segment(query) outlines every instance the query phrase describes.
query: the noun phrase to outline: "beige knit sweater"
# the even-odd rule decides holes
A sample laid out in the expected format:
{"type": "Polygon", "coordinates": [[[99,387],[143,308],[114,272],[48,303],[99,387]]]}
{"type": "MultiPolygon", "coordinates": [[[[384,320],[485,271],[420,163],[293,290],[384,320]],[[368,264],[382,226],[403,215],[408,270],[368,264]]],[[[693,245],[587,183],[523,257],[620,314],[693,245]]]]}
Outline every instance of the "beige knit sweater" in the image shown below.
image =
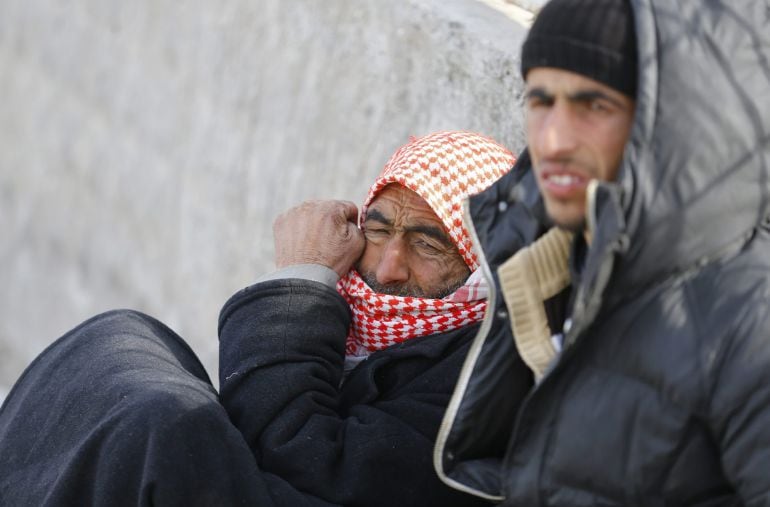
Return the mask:
{"type": "Polygon", "coordinates": [[[498,272],[503,296],[511,318],[512,331],[517,348],[523,360],[533,371],[537,380],[541,378],[548,366],[557,354],[551,340],[553,333],[548,324],[544,305],[544,301],[556,295],[569,285],[570,279],[568,264],[569,250],[573,235],[561,229],[554,227],[530,246],[521,249],[498,268],[498,272]]]}

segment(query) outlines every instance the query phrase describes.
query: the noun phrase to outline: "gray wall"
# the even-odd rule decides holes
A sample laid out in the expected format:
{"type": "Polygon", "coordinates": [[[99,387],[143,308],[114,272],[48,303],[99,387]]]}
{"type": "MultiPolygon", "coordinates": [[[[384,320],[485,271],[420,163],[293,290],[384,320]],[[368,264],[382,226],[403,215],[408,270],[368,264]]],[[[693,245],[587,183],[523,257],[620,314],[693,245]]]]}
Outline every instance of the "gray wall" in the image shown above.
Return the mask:
{"type": "Polygon", "coordinates": [[[519,109],[518,47],[526,29],[499,10],[473,0],[233,0],[226,2],[159,0],[0,0],[0,349],[0,398],[28,362],[55,338],[92,314],[116,307],[138,308],[163,320],[189,341],[212,375],[216,377],[218,310],[232,293],[272,268],[271,222],[278,212],[307,198],[346,198],[358,202],[390,154],[409,137],[440,129],[461,128],[484,132],[517,151],[522,146],[522,120],[519,109]]]}

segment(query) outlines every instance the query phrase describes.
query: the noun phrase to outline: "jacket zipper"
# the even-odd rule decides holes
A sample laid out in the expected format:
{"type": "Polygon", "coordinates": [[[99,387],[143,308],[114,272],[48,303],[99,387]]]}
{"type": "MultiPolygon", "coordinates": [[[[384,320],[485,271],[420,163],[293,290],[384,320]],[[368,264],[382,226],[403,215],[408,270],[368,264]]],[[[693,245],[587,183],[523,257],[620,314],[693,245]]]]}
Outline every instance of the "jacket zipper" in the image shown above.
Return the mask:
{"type": "Polygon", "coordinates": [[[479,261],[479,265],[488,284],[487,311],[461,370],[456,386],[440,426],[434,450],[434,467],[441,480],[458,490],[489,500],[500,502],[504,500],[505,496],[489,494],[466,485],[451,478],[446,475],[443,468],[443,451],[458,410],[465,393],[473,368],[477,361],[479,353],[486,340],[495,317],[493,313],[496,301],[496,290],[493,277],[480,243],[476,229],[471,218],[468,197],[463,202],[463,222],[469,232],[473,243],[477,248],[477,254],[479,261]]]}

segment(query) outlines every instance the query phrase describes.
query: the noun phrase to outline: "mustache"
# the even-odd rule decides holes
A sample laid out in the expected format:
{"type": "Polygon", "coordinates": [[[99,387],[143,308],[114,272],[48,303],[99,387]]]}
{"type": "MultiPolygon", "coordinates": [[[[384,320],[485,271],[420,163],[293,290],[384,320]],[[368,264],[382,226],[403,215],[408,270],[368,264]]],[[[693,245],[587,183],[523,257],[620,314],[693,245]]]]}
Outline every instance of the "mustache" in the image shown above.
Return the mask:
{"type": "Polygon", "coordinates": [[[396,283],[382,284],[377,281],[376,276],[373,272],[359,272],[360,276],[373,291],[380,294],[402,297],[412,297],[430,299],[442,299],[454,292],[465,283],[465,279],[461,279],[453,283],[446,284],[433,290],[425,290],[415,284],[405,283],[396,283]]]}

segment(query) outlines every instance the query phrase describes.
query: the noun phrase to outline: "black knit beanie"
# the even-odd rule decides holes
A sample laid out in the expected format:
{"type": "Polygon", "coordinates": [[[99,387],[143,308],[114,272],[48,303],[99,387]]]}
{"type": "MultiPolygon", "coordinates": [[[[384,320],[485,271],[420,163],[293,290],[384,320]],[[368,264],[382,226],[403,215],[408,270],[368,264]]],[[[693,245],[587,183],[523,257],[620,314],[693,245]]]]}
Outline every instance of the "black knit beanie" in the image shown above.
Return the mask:
{"type": "Polygon", "coordinates": [[[529,70],[535,67],[553,67],[577,73],[602,83],[633,98],[636,93],[637,71],[637,47],[632,8],[627,0],[551,0],[542,9],[531,28],[522,49],[521,72],[525,79],[529,70]]]}

